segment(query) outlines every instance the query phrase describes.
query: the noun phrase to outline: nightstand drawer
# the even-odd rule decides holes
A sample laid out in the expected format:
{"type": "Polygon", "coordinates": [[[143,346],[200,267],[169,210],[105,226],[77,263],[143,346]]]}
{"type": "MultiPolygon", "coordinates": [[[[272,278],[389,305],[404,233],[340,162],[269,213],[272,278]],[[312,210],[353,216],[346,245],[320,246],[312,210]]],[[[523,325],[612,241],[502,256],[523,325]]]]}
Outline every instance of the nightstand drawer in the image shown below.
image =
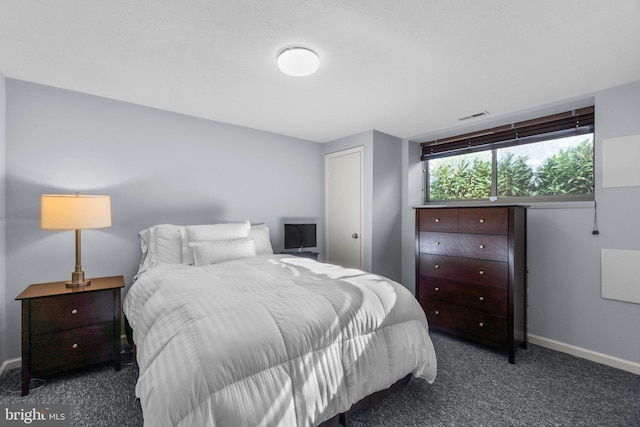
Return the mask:
{"type": "Polygon", "coordinates": [[[85,364],[89,365],[104,360],[112,360],[113,354],[114,326],[113,322],[40,335],[31,342],[31,363],[35,370],[45,372],[68,366],[78,367],[85,364]]]}
{"type": "Polygon", "coordinates": [[[32,334],[36,335],[50,332],[76,328],[84,326],[114,321],[114,314],[115,294],[113,290],[98,291],[33,299],[31,303],[31,316],[32,334]]]}

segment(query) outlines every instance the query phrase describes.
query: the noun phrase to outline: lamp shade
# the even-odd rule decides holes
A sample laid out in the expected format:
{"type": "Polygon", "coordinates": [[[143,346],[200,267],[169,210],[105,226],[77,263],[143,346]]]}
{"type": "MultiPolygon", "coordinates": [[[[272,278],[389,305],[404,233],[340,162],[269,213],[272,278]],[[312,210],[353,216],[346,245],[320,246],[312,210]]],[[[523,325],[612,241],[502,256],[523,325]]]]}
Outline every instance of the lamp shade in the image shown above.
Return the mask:
{"type": "Polygon", "coordinates": [[[51,230],[76,230],[102,228],[111,226],[111,205],[109,196],[101,195],[41,195],[41,228],[51,230]]]}

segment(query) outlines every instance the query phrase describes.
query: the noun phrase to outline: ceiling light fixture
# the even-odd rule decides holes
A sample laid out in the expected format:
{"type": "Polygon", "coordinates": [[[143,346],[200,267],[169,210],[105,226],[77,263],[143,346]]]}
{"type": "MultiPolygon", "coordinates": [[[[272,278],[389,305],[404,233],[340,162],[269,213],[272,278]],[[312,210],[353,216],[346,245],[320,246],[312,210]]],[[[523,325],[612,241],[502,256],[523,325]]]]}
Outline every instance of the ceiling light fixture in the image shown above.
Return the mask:
{"type": "Polygon", "coordinates": [[[290,76],[301,77],[313,74],[319,69],[319,58],[316,53],[309,49],[301,47],[293,47],[282,50],[277,57],[277,63],[280,70],[285,74],[290,76]]]}

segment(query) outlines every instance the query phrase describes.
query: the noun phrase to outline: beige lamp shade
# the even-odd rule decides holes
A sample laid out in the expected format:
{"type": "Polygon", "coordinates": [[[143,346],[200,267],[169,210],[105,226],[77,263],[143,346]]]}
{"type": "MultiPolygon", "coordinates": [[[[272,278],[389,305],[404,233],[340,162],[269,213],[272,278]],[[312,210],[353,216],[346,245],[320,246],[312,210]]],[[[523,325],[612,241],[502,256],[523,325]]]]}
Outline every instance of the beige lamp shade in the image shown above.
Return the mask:
{"type": "Polygon", "coordinates": [[[51,230],[76,230],[102,228],[111,226],[111,208],[110,197],[105,195],[41,195],[41,228],[51,230]]]}

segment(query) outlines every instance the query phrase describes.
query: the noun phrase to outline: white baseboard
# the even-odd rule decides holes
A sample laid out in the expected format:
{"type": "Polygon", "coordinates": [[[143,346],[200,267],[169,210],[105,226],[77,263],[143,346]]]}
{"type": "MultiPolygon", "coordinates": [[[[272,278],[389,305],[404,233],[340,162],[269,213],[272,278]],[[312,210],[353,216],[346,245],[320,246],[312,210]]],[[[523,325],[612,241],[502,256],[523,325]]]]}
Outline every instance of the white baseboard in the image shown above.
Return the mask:
{"type": "Polygon", "coordinates": [[[13,369],[22,367],[21,366],[21,358],[14,358],[16,359],[11,359],[4,361],[0,367],[0,376],[1,376],[5,373],[3,372],[13,369]]]}
{"type": "Polygon", "coordinates": [[[640,363],[634,362],[600,353],[579,347],[539,336],[528,334],[528,341],[532,344],[558,351],[588,360],[640,375],[640,363]]]}

